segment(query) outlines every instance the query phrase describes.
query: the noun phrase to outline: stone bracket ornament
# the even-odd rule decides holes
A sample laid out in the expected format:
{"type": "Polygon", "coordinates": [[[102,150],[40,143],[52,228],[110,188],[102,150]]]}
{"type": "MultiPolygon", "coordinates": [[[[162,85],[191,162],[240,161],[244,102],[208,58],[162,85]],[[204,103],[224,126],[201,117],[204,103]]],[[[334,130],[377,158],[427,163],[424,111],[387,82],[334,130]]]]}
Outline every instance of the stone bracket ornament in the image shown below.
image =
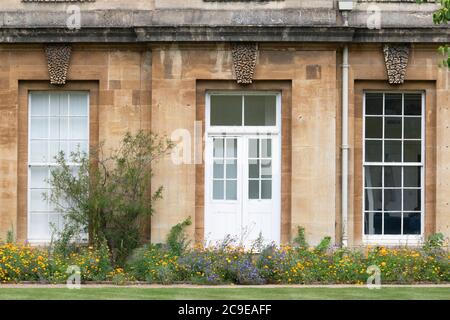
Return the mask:
{"type": "Polygon", "coordinates": [[[251,84],[253,80],[254,71],[256,66],[257,59],[258,49],[257,43],[232,43],[231,47],[232,49],[232,53],[233,63],[236,80],[238,84],[251,84]]]}
{"type": "Polygon", "coordinates": [[[67,73],[69,68],[72,49],[71,45],[61,44],[50,44],[45,46],[45,50],[50,78],[50,83],[54,85],[64,85],[66,82],[67,73]]]}
{"type": "Polygon", "coordinates": [[[385,44],[383,49],[385,60],[387,70],[388,80],[390,84],[403,84],[406,75],[406,71],[408,64],[410,50],[410,46],[407,44],[385,44]]]}

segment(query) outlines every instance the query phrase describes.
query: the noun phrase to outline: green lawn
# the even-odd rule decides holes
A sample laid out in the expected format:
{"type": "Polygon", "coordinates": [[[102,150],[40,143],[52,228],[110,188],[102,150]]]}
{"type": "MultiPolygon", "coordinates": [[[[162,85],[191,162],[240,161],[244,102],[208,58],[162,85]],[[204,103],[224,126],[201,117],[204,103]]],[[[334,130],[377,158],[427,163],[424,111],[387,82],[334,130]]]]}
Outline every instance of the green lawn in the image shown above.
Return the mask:
{"type": "Polygon", "coordinates": [[[241,300],[253,299],[258,300],[275,300],[280,299],[287,300],[292,299],[296,300],[307,299],[331,299],[335,300],[348,299],[417,299],[450,300],[450,288],[446,287],[434,288],[419,288],[415,287],[393,288],[383,288],[379,290],[370,290],[366,288],[229,288],[132,288],[111,287],[107,288],[86,288],[70,290],[63,288],[0,288],[0,299],[81,299],[85,300],[94,299],[130,299],[134,300],[149,299],[171,300],[176,299],[201,300],[201,299],[222,300],[230,299],[241,300]]]}

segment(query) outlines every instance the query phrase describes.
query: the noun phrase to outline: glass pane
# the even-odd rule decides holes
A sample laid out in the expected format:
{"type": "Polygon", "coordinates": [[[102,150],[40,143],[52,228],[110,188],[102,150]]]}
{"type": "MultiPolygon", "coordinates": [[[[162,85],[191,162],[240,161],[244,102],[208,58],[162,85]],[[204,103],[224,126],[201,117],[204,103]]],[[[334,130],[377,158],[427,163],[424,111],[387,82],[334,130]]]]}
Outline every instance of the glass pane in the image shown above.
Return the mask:
{"type": "Polygon", "coordinates": [[[229,200],[237,200],[237,181],[235,180],[227,180],[226,183],[226,199],[229,200]]]}
{"type": "Polygon", "coordinates": [[[61,93],[60,96],[60,115],[67,116],[69,115],[69,94],[67,93],[61,93]]]}
{"type": "Polygon", "coordinates": [[[31,95],[30,112],[31,116],[47,116],[48,112],[49,98],[47,93],[39,92],[32,92],[31,95]]]}
{"type": "Polygon", "coordinates": [[[214,180],[213,183],[213,199],[216,200],[220,200],[224,199],[224,181],[222,180],[214,180]]]}
{"type": "Polygon", "coordinates": [[[376,166],[367,166],[365,169],[365,186],[368,187],[382,187],[382,167],[376,166]]]}
{"type": "Polygon", "coordinates": [[[225,96],[219,95],[217,96],[211,96],[210,121],[211,126],[242,126],[242,97],[235,95],[225,96]]]}
{"type": "Polygon", "coordinates": [[[227,139],[226,142],[226,157],[229,158],[236,158],[237,156],[237,139],[227,139]]]}
{"type": "Polygon", "coordinates": [[[87,116],[88,114],[88,103],[87,94],[83,93],[71,93],[69,96],[69,111],[71,116],[87,116]]]}
{"type": "Polygon", "coordinates": [[[401,162],[401,141],[385,141],[385,162],[401,162]]]}
{"type": "Polygon", "coordinates": [[[407,211],[421,211],[421,190],[419,189],[407,189],[405,190],[404,191],[404,210],[407,211]]]}
{"type": "Polygon", "coordinates": [[[214,139],[213,145],[214,144],[213,150],[213,154],[214,158],[223,158],[224,156],[224,139],[214,139]]]}
{"type": "Polygon", "coordinates": [[[75,153],[83,151],[87,152],[86,151],[86,142],[84,141],[72,141],[70,142],[69,143],[69,152],[72,153],[72,152],[75,153]]]}
{"type": "Polygon", "coordinates": [[[382,209],[382,190],[380,189],[366,189],[365,192],[365,210],[368,211],[381,211],[382,209]]]}
{"type": "Polygon", "coordinates": [[[365,161],[370,162],[382,162],[382,141],[378,141],[366,140],[365,147],[365,161]]]}
{"type": "Polygon", "coordinates": [[[421,124],[422,120],[423,119],[414,117],[414,118],[405,117],[404,120],[405,127],[404,130],[404,135],[405,139],[420,139],[422,135],[421,132],[421,124]]]}
{"type": "Polygon", "coordinates": [[[398,138],[398,139],[402,138],[402,118],[398,117],[386,117],[385,120],[385,138],[398,138]]]}
{"type": "Polygon", "coordinates": [[[421,214],[419,213],[404,213],[403,216],[403,234],[408,235],[414,235],[421,234],[421,214]]]}
{"type": "Polygon", "coordinates": [[[394,167],[388,166],[384,168],[384,186],[387,187],[401,187],[402,185],[402,167],[398,167],[398,166],[394,167]]]}
{"type": "Polygon", "coordinates": [[[49,214],[49,229],[51,233],[60,231],[62,228],[61,219],[62,221],[61,216],[60,214],[49,214]]]}
{"type": "Polygon", "coordinates": [[[41,240],[45,240],[50,238],[49,230],[48,223],[49,225],[48,218],[48,214],[31,214],[30,217],[30,238],[32,239],[41,240]]]}
{"type": "Polygon", "coordinates": [[[400,189],[385,189],[384,192],[384,210],[389,211],[400,211],[402,210],[401,205],[402,207],[401,197],[402,199],[402,190],[400,189]]]}
{"type": "Polygon", "coordinates": [[[226,178],[231,179],[236,179],[237,177],[237,160],[227,160],[226,163],[226,178]]]}
{"type": "Polygon", "coordinates": [[[255,96],[244,96],[244,117],[245,125],[250,126],[276,126],[276,96],[255,96]]]}
{"type": "Polygon", "coordinates": [[[60,102],[59,93],[50,93],[50,116],[59,116],[60,114],[60,102]]]}
{"type": "Polygon", "coordinates": [[[31,139],[43,139],[48,138],[49,123],[48,118],[37,117],[33,117],[31,118],[31,122],[30,135],[31,139]]]}
{"type": "Polygon", "coordinates": [[[30,170],[30,188],[47,188],[48,186],[46,182],[48,178],[48,168],[46,167],[31,167],[30,170]]]}
{"type": "Polygon", "coordinates": [[[70,131],[70,139],[87,139],[88,137],[88,133],[87,118],[85,117],[75,117],[69,119],[70,131]]]}
{"type": "Polygon", "coordinates": [[[224,177],[224,161],[222,160],[216,160],[214,161],[213,170],[213,176],[214,178],[223,179],[224,177]]]}
{"type": "Polygon", "coordinates": [[[366,96],[366,114],[369,115],[382,115],[383,113],[383,94],[377,93],[367,93],[366,96]]]}
{"type": "Polygon", "coordinates": [[[38,141],[34,140],[36,141],[30,141],[30,157],[29,161],[32,162],[46,162],[47,160],[47,150],[48,146],[47,141],[38,141]]]}
{"type": "Polygon", "coordinates": [[[47,201],[44,198],[43,194],[47,192],[47,189],[34,189],[30,190],[30,211],[47,211],[48,209],[47,201]]]}
{"type": "Polygon", "coordinates": [[[384,222],[384,234],[389,235],[400,235],[401,233],[401,226],[402,214],[400,213],[385,213],[384,222]]]}
{"type": "Polygon", "coordinates": [[[259,180],[249,180],[249,199],[259,199],[259,180]]]}
{"type": "Polygon", "coordinates": [[[421,142],[419,141],[405,141],[404,144],[404,162],[421,162],[421,142]]]}
{"type": "Polygon", "coordinates": [[[259,172],[259,160],[253,160],[249,159],[249,178],[258,178],[260,177],[259,172]]]}
{"type": "Polygon", "coordinates": [[[365,130],[366,139],[367,138],[382,138],[382,136],[383,122],[382,124],[383,118],[381,117],[366,117],[365,130]]]}
{"type": "Polygon", "coordinates": [[[261,160],[261,178],[272,178],[272,161],[270,160],[261,160]]]}
{"type": "Polygon", "coordinates": [[[258,158],[259,156],[259,139],[249,139],[249,158],[258,158]]]}
{"type": "Polygon", "coordinates": [[[69,139],[69,118],[67,117],[61,117],[60,120],[60,139],[69,139]]]}
{"type": "Polygon", "coordinates": [[[272,199],[272,180],[262,180],[261,183],[261,199],[272,199]]]}
{"type": "Polygon", "coordinates": [[[50,120],[50,139],[54,139],[56,140],[60,138],[60,121],[58,117],[51,117],[50,120]]]}
{"type": "Polygon", "coordinates": [[[364,228],[366,236],[367,235],[371,235],[382,234],[382,213],[368,212],[366,212],[365,215],[364,228]]]}
{"type": "Polygon", "coordinates": [[[388,115],[402,115],[402,94],[394,94],[388,93],[390,94],[385,94],[385,114],[388,115]]]}
{"type": "Polygon", "coordinates": [[[421,115],[422,111],[422,95],[420,94],[405,94],[405,115],[421,115]]]}
{"type": "Polygon", "coordinates": [[[404,187],[421,187],[421,167],[404,167],[404,187]]]}
{"type": "Polygon", "coordinates": [[[270,139],[262,139],[261,142],[261,157],[264,158],[271,158],[272,156],[271,152],[272,144],[272,140],[270,139]]]}

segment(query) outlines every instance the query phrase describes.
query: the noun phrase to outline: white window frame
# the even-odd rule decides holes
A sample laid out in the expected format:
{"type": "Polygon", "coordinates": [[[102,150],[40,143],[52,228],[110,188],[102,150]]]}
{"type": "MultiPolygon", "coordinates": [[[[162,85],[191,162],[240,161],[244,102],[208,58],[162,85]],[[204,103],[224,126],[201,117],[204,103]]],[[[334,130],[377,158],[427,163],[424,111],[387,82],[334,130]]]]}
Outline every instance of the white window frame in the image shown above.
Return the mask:
{"type": "MultiPolygon", "coordinates": [[[[422,244],[424,240],[425,216],[426,203],[425,198],[426,143],[426,118],[425,91],[379,91],[365,90],[363,93],[363,104],[362,139],[363,146],[362,151],[363,160],[362,171],[362,206],[361,210],[362,216],[362,231],[361,229],[363,243],[369,245],[412,245],[414,246],[422,244]],[[420,235],[365,235],[365,226],[365,168],[368,166],[375,166],[384,167],[395,166],[406,167],[408,166],[421,167],[421,213],[421,231],[420,235]],[[402,115],[397,117],[402,118],[402,137],[400,141],[404,142],[404,101],[405,94],[420,94],[422,106],[421,115],[421,162],[403,162],[404,148],[402,148],[402,162],[384,162],[385,120],[385,94],[402,94],[402,115]],[[381,139],[382,143],[382,162],[366,162],[366,137],[365,133],[366,117],[366,93],[376,93],[383,94],[383,111],[382,115],[383,123],[383,135],[381,139]]],[[[403,233],[403,196],[402,199],[402,211],[401,228],[403,233]]],[[[382,230],[384,233],[384,207],[382,213],[382,230]]],[[[384,183],[381,188],[382,192],[382,196],[384,199],[384,183]]],[[[402,176],[402,185],[401,190],[404,190],[403,181],[403,174],[402,176]]],[[[381,178],[384,180],[384,174],[381,178]]]]}
{"type": "MultiPolygon", "coordinates": [[[[32,244],[47,244],[53,239],[31,239],[31,189],[31,168],[41,167],[50,168],[55,168],[59,165],[53,161],[55,159],[47,159],[47,162],[34,162],[30,161],[31,155],[31,121],[32,117],[31,112],[31,97],[33,93],[46,93],[50,96],[51,93],[69,93],[68,100],[68,107],[70,111],[70,93],[85,93],[87,97],[87,144],[88,150],[90,145],[90,96],[89,91],[84,90],[70,91],[53,91],[33,90],[28,92],[28,124],[27,141],[28,145],[27,164],[27,241],[32,244]]],[[[79,163],[66,162],[71,167],[80,167],[79,163]]],[[[49,210],[46,214],[61,214],[49,210]]],[[[68,121],[68,131],[70,135],[70,121],[68,121]]],[[[67,116],[70,118],[69,110],[67,116]]],[[[40,139],[47,141],[51,139],[40,139]]],[[[47,157],[49,154],[49,150],[47,150],[47,157]]],[[[50,124],[47,129],[50,131],[50,124]]],[[[48,107],[50,108],[50,99],[48,107]]],[[[48,118],[51,117],[49,112],[48,118]]],[[[50,136],[50,132],[48,132],[48,136],[50,136]]],[[[64,139],[69,141],[72,139],[64,139]]],[[[77,142],[79,139],[75,139],[77,142]]],[[[49,174],[47,178],[50,178],[49,174]]]]}

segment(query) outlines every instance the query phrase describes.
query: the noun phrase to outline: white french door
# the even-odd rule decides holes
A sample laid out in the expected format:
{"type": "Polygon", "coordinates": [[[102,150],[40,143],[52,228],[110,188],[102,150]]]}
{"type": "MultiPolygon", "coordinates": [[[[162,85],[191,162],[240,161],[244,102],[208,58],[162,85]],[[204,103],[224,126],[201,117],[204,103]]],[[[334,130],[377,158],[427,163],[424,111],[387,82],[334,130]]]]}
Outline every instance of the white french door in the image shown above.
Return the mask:
{"type": "Polygon", "coordinates": [[[222,127],[219,134],[211,126],[206,139],[205,162],[205,237],[206,243],[213,244],[229,237],[241,244],[248,246],[260,237],[266,242],[280,243],[280,199],[281,151],[279,131],[269,126],[269,130],[251,128],[245,127],[240,130],[235,127],[227,129],[222,127]]]}

